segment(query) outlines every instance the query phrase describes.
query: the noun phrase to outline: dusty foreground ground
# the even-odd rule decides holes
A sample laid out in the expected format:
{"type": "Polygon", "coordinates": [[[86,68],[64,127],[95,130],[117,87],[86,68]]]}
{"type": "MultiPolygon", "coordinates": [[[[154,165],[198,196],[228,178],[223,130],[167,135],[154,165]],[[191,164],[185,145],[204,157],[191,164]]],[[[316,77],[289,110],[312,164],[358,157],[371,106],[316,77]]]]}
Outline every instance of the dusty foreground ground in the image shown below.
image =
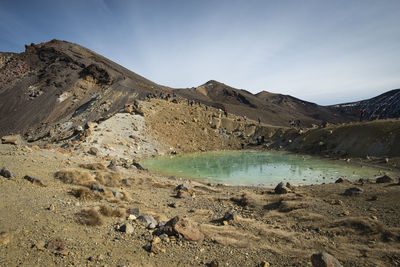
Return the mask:
{"type": "Polygon", "coordinates": [[[160,177],[130,166],[120,167],[109,166],[109,161],[81,153],[75,154],[59,150],[50,150],[2,144],[0,148],[0,168],[5,167],[12,172],[13,178],[0,177],[0,266],[50,266],[54,265],[107,266],[260,266],[311,266],[310,255],[319,252],[327,252],[334,256],[345,266],[400,266],[400,187],[396,181],[377,184],[374,180],[361,183],[343,183],[296,187],[291,193],[276,195],[272,189],[268,189],[205,184],[180,180],[174,177],[160,177]],[[166,222],[178,215],[185,218],[177,231],[163,231],[160,222],[166,222]],[[364,191],[355,197],[342,195],[345,190],[355,186],[364,191]],[[139,215],[151,215],[157,220],[157,225],[141,222],[139,215]],[[180,183],[186,185],[179,191],[173,191],[180,183]],[[223,218],[228,211],[231,215],[223,218]]]}

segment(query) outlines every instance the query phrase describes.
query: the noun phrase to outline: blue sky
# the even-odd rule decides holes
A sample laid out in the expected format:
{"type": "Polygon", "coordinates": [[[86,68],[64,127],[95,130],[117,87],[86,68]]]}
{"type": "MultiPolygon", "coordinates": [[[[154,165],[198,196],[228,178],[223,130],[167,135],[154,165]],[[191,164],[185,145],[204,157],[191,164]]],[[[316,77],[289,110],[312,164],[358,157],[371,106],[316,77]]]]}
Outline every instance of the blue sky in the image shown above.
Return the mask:
{"type": "Polygon", "coordinates": [[[323,105],[354,101],[372,97],[392,89],[400,88],[400,0],[259,0],[158,0],[137,1],[119,0],[54,0],[42,1],[0,0],[0,51],[22,52],[25,44],[45,42],[55,38],[80,44],[157,83],[177,88],[183,88],[201,85],[211,79],[217,80],[234,87],[256,93],[263,90],[290,95],[323,105]]]}

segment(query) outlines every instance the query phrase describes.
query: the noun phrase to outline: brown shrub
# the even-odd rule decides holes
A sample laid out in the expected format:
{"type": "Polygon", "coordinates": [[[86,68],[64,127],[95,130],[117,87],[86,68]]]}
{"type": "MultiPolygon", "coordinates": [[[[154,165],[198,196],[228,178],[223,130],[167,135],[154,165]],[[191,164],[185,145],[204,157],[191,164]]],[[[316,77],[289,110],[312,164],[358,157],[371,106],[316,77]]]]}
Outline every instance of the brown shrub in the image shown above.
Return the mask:
{"type": "Polygon", "coordinates": [[[107,186],[113,187],[121,185],[121,177],[118,173],[112,172],[108,172],[96,171],[95,174],[95,180],[99,182],[101,184],[107,186]]]}
{"type": "Polygon", "coordinates": [[[71,169],[63,169],[55,173],[55,179],[59,179],[65,183],[71,184],[75,184],[79,185],[88,186],[95,183],[95,179],[94,178],[89,172],[71,169]]]}
{"type": "Polygon", "coordinates": [[[335,222],[330,226],[335,227],[340,227],[340,226],[348,228],[368,234],[372,234],[381,233],[385,231],[385,226],[380,222],[379,221],[364,217],[349,217],[351,218],[346,218],[335,222]]]}
{"type": "Polygon", "coordinates": [[[76,197],[83,201],[92,200],[99,200],[103,199],[103,196],[98,192],[94,192],[91,190],[85,187],[82,187],[74,189],[71,190],[71,194],[76,197]]]}
{"type": "Polygon", "coordinates": [[[103,205],[103,206],[100,207],[100,213],[107,217],[125,217],[126,215],[126,211],[124,209],[118,208],[114,209],[108,206],[103,205]]]}
{"type": "Polygon", "coordinates": [[[94,226],[98,226],[103,225],[104,221],[100,213],[95,209],[91,208],[92,209],[85,209],[80,212],[77,214],[78,218],[77,217],[77,222],[84,225],[94,226]]]}
{"type": "Polygon", "coordinates": [[[91,170],[99,170],[108,171],[108,169],[101,163],[90,163],[86,164],[80,164],[79,167],[91,170]]]}
{"type": "Polygon", "coordinates": [[[279,211],[284,212],[289,212],[293,210],[302,209],[306,208],[309,206],[306,202],[300,201],[281,201],[279,205],[279,211]]]}

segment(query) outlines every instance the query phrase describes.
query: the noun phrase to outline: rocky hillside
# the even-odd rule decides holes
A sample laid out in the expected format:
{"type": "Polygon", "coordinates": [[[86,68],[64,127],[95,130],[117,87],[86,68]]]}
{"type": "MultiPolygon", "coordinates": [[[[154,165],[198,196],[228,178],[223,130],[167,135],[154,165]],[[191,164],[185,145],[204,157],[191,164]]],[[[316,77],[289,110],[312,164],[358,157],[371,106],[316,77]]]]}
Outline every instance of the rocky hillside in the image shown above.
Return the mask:
{"type": "Polygon", "coordinates": [[[112,116],[129,104],[129,108],[141,113],[140,108],[134,104],[136,99],[144,99],[149,96],[153,97],[164,98],[169,94],[175,102],[185,99],[195,100],[218,109],[225,109],[231,114],[250,119],[275,126],[287,126],[290,120],[300,121],[301,127],[306,127],[328,123],[339,123],[359,120],[359,111],[362,107],[367,110],[366,119],[400,117],[400,90],[395,90],[366,101],[333,106],[321,106],[286,95],[276,94],[263,91],[255,95],[245,90],[236,89],[216,81],[210,81],[200,86],[187,89],[173,89],[159,85],[138,75],[82,46],[64,41],[54,40],[42,44],[26,46],[25,52],[19,54],[11,53],[0,53],[0,136],[16,133],[23,135],[25,139],[31,142],[45,138],[49,140],[63,140],[73,135],[74,131],[90,122],[100,122],[112,116]]]}
{"type": "Polygon", "coordinates": [[[396,89],[387,92],[376,97],[366,100],[355,102],[336,105],[331,107],[340,109],[347,114],[354,114],[358,112],[362,109],[366,110],[365,111],[364,119],[369,120],[377,119],[396,118],[400,118],[400,89],[396,89]]]}
{"type": "Polygon", "coordinates": [[[308,126],[325,122],[335,123],[348,122],[356,119],[357,111],[354,115],[349,112],[344,112],[343,109],[336,107],[325,107],[286,95],[272,93],[264,91],[255,95],[245,90],[236,89],[222,83],[215,81],[210,81],[200,86],[189,89],[180,89],[173,91],[186,98],[198,100],[209,105],[223,109],[225,108],[230,112],[256,120],[260,118],[262,122],[279,126],[288,126],[289,120],[300,120],[301,125],[308,126]]]}
{"type": "Polygon", "coordinates": [[[54,40],[43,44],[26,46],[26,51],[20,54],[6,53],[0,53],[0,136],[12,133],[23,133],[28,140],[35,140],[45,136],[49,136],[72,129],[89,121],[97,121],[110,116],[123,107],[125,103],[130,102],[135,98],[143,98],[149,93],[157,93],[168,89],[156,84],[81,46],[63,41],[54,40]]]}

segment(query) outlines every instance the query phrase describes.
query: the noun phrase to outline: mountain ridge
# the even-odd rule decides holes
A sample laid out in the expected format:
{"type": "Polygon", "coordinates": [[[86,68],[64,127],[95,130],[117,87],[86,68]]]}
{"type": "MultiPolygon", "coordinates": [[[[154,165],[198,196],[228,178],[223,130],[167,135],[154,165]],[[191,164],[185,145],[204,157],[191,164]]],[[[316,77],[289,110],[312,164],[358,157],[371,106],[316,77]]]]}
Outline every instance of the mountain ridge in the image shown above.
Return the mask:
{"type": "Polygon", "coordinates": [[[77,44],[58,40],[53,40],[46,43],[26,45],[25,52],[19,53],[1,52],[0,58],[0,136],[15,133],[23,134],[26,139],[33,140],[59,132],[65,132],[91,121],[98,121],[111,116],[122,109],[126,103],[133,103],[135,99],[144,99],[149,96],[158,97],[172,94],[178,97],[193,100],[222,109],[226,109],[228,113],[233,113],[266,123],[278,126],[287,126],[290,120],[300,121],[302,126],[308,127],[314,124],[353,122],[359,119],[359,109],[366,108],[366,119],[400,117],[400,94],[395,90],[385,93],[383,97],[378,96],[369,100],[360,101],[351,108],[342,105],[322,106],[287,95],[272,93],[265,91],[254,94],[244,89],[237,89],[213,79],[197,87],[176,89],[161,85],[139,75],[93,51],[77,44]]]}

